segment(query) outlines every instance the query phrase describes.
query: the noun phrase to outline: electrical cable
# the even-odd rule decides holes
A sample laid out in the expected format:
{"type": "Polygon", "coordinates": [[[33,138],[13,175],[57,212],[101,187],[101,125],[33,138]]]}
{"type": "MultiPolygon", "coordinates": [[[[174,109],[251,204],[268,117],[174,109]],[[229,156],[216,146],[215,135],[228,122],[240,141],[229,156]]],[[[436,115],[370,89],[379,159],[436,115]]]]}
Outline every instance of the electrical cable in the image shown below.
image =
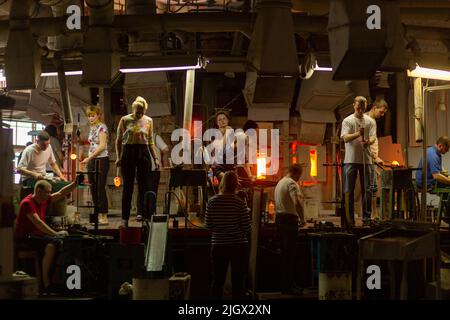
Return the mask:
{"type": "MultiPolygon", "coordinates": [[[[182,211],[184,215],[185,220],[191,224],[192,225],[198,228],[202,229],[206,229],[206,228],[195,224],[189,219],[186,211],[183,207],[181,203],[181,201],[179,197],[175,192],[171,191],[167,191],[165,195],[169,194],[169,193],[174,195],[176,198],[180,207],[181,207],[182,211]]],[[[170,216],[170,212],[168,212],[169,217],[170,216]]]]}

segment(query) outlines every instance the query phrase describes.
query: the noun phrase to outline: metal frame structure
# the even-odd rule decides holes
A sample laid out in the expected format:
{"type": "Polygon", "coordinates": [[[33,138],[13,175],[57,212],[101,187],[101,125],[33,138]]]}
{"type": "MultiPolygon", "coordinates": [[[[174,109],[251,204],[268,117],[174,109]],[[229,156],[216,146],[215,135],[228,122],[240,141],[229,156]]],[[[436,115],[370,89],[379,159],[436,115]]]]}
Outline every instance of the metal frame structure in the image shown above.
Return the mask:
{"type": "MultiPolygon", "coordinates": [[[[422,188],[421,199],[420,221],[425,221],[426,215],[426,211],[427,205],[426,207],[427,191],[426,193],[427,187],[427,160],[426,155],[427,145],[426,122],[426,107],[425,105],[427,92],[439,91],[444,90],[450,90],[450,84],[446,85],[432,86],[427,85],[422,87],[422,99],[423,111],[421,120],[423,133],[422,148],[422,177],[425,177],[425,179],[422,179],[422,183],[421,190],[422,188]]],[[[421,81],[423,79],[417,78],[421,81]]]]}

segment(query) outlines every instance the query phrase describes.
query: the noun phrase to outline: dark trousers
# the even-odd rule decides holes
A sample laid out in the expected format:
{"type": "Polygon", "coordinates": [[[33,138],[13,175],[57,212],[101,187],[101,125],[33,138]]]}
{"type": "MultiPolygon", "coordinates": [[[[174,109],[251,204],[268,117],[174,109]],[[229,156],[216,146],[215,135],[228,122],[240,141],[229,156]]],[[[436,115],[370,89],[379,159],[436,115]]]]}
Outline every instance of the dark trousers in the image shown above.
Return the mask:
{"type": "Polygon", "coordinates": [[[226,278],[229,263],[231,262],[232,286],[232,299],[243,299],[245,296],[245,281],[248,268],[249,251],[249,247],[247,243],[243,244],[225,245],[212,245],[211,250],[212,275],[211,296],[214,299],[222,299],[224,285],[226,278]]]}
{"type": "Polygon", "coordinates": [[[298,229],[298,216],[293,214],[276,214],[276,222],[277,230],[280,241],[280,250],[281,254],[280,265],[281,287],[281,291],[284,292],[290,291],[295,284],[295,264],[298,229]]]}
{"type": "Polygon", "coordinates": [[[363,221],[367,221],[371,219],[372,202],[372,196],[370,186],[372,179],[372,165],[370,164],[365,165],[353,163],[346,163],[344,166],[344,181],[345,206],[347,223],[351,224],[355,224],[354,213],[354,191],[358,172],[359,174],[361,189],[362,201],[362,207],[363,211],[362,215],[363,221]]]}
{"type": "Polygon", "coordinates": [[[109,170],[110,163],[109,162],[109,157],[100,157],[102,158],[97,158],[90,161],[89,162],[87,167],[88,171],[95,171],[96,167],[96,162],[100,163],[98,168],[99,172],[97,174],[97,182],[96,179],[96,175],[92,173],[88,174],[88,179],[90,184],[91,192],[94,204],[98,209],[98,213],[108,213],[108,204],[106,190],[106,182],[109,170]]]}
{"type": "Polygon", "coordinates": [[[151,160],[151,156],[148,145],[138,144],[140,145],[133,145],[124,145],[121,161],[121,167],[123,179],[122,213],[122,219],[128,220],[130,215],[132,195],[133,193],[135,178],[137,174],[138,190],[137,208],[138,213],[142,214],[145,193],[149,190],[149,177],[152,167],[151,160]]]}
{"type": "Polygon", "coordinates": [[[157,196],[158,192],[158,188],[160,180],[160,171],[158,170],[154,171],[151,171],[150,174],[150,191],[156,192],[155,193],[157,196]]]}

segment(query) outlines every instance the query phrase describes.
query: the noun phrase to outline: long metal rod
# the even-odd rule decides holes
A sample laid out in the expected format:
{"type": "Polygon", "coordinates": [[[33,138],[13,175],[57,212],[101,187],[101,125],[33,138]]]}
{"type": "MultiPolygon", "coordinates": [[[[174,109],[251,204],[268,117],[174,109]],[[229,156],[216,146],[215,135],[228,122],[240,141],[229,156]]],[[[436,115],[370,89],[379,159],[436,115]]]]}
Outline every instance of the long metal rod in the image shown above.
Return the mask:
{"type": "Polygon", "coordinates": [[[422,184],[421,191],[422,189],[421,198],[421,208],[419,221],[424,221],[426,216],[427,198],[427,159],[426,155],[427,153],[427,145],[426,122],[426,108],[425,104],[426,98],[426,89],[425,86],[422,90],[422,131],[423,129],[422,136],[422,184]]]}
{"type": "Polygon", "coordinates": [[[426,91],[431,91],[429,92],[444,90],[450,90],[450,84],[448,85],[442,85],[438,86],[424,87],[425,92],[426,91]]]}

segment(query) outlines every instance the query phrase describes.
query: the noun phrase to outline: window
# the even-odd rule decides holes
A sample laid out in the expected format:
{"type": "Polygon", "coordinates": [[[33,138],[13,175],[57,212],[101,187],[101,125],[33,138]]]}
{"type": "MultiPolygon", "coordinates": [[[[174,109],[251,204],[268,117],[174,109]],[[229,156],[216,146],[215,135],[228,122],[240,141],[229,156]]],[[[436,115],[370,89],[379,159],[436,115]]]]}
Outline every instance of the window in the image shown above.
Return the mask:
{"type": "Polygon", "coordinates": [[[33,136],[28,133],[39,131],[43,130],[45,126],[42,124],[34,122],[14,121],[3,121],[4,123],[9,125],[12,130],[13,128],[13,146],[20,147],[20,146],[25,147],[27,142],[33,141],[33,136]]]}
{"type": "MultiPolygon", "coordinates": [[[[42,124],[34,122],[16,121],[3,121],[3,123],[9,125],[13,132],[13,139],[12,143],[14,148],[15,155],[14,160],[14,168],[17,168],[19,155],[25,147],[27,142],[33,142],[34,136],[28,133],[34,133],[37,131],[43,130],[45,126],[42,124]]],[[[14,175],[14,179],[16,184],[20,183],[20,175],[15,170],[14,175]]]]}

